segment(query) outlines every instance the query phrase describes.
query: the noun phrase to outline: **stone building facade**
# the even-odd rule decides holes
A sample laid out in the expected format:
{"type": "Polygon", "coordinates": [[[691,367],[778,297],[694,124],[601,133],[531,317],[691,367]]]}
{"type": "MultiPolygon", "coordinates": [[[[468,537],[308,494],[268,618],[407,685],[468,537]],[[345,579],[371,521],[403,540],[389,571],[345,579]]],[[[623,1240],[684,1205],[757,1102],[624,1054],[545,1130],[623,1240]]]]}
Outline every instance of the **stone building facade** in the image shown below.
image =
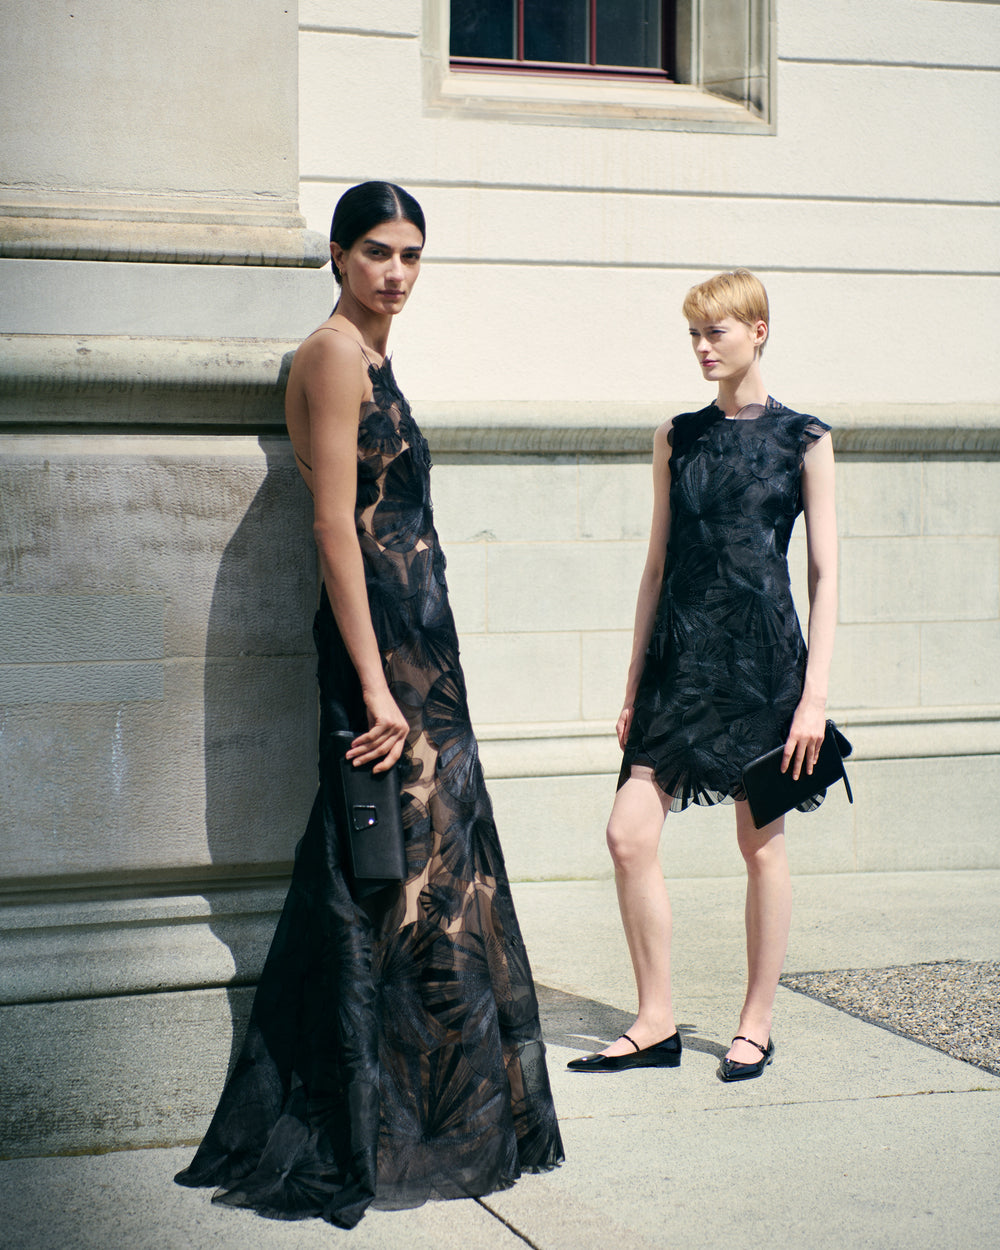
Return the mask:
{"type": "MultiPolygon", "coordinates": [[[[460,72],[448,63],[448,0],[318,0],[137,6],[114,0],[43,6],[5,0],[4,152],[0,199],[0,854],[3,858],[0,1030],[5,1153],[175,1141],[197,1136],[225,1068],[232,1023],[243,1013],[313,794],[315,719],[310,621],[317,590],[309,507],[281,429],[282,374],[295,343],[327,314],[334,295],[323,238],[336,196],[362,178],[391,177],[418,195],[430,224],[425,271],[393,338],[395,369],[432,444],[434,494],[474,714],[512,878],[528,880],[608,875],[603,829],[618,763],[613,739],[649,518],[651,431],[664,416],[706,403],[678,310],[687,286],[719,268],[747,264],[766,280],[774,311],[766,374],[776,396],[835,425],[841,541],[841,616],[831,704],[856,746],[854,808],[834,794],[818,814],[791,822],[793,867],[812,873],[999,866],[995,811],[1000,792],[1000,418],[995,400],[997,292],[996,86],[1000,5],[941,0],[729,0],[677,3],[677,84],[460,72]]],[[[670,817],[662,851],[673,876],[740,872],[728,810],[670,817]]],[[[792,558],[801,587],[805,547],[799,534],[792,558]]]]}

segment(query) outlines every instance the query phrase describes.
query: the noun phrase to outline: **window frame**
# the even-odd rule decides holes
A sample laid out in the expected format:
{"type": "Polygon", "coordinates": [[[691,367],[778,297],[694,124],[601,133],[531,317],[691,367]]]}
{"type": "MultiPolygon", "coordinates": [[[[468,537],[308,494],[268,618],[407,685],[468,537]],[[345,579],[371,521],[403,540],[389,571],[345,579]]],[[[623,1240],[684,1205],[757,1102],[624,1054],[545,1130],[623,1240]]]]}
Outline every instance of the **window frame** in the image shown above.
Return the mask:
{"type": "Polygon", "coordinates": [[[516,7],[516,56],[509,58],[454,55],[450,53],[450,16],[449,21],[449,66],[455,72],[531,73],[538,75],[574,74],[583,77],[596,77],[616,79],[640,79],[664,82],[674,82],[674,32],[676,25],[676,0],[659,0],[661,22],[660,43],[660,66],[633,66],[598,63],[596,59],[597,43],[597,5],[602,0],[587,0],[588,44],[591,58],[586,62],[530,60],[524,56],[524,0],[513,0],[516,7]]]}
{"type": "Polygon", "coordinates": [[[713,8],[713,0],[676,0],[676,66],[680,82],[568,72],[549,73],[499,69],[452,69],[450,61],[450,0],[423,0],[422,64],[425,111],[430,116],[476,118],[526,123],[769,135],[776,132],[776,0],[751,0],[713,8]],[[712,62],[725,43],[712,27],[722,9],[732,27],[723,33],[747,43],[746,62],[729,70],[712,62]]]}

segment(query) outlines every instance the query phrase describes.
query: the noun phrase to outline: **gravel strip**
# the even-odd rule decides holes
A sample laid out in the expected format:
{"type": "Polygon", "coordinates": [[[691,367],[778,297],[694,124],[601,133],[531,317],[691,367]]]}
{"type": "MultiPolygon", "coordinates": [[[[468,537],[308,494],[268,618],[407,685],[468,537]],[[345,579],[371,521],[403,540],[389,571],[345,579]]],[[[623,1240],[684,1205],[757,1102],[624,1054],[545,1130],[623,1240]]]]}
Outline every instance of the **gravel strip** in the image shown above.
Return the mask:
{"type": "Polygon", "coordinates": [[[780,984],[863,1020],[919,1042],[1000,1076],[1000,961],[977,962],[952,960],[940,962],[873,969],[784,974],[780,984]]]}

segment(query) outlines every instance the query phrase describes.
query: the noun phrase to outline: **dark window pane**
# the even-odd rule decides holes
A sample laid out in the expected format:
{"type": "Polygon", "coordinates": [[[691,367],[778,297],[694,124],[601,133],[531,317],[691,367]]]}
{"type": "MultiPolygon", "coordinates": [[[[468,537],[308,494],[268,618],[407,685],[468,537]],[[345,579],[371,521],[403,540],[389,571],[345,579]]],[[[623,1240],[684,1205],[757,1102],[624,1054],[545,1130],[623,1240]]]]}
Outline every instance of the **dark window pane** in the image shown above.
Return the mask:
{"type": "Polygon", "coordinates": [[[524,0],[524,55],[526,60],[584,63],[589,61],[588,37],[589,33],[588,0],[524,0]]]}
{"type": "Polygon", "coordinates": [[[597,0],[596,64],[658,68],[662,62],[662,37],[661,18],[663,7],[662,0],[597,0]]]}
{"type": "Polygon", "coordinates": [[[450,49],[451,56],[502,59],[511,59],[517,57],[516,26],[517,7],[516,0],[451,0],[450,49]]]}

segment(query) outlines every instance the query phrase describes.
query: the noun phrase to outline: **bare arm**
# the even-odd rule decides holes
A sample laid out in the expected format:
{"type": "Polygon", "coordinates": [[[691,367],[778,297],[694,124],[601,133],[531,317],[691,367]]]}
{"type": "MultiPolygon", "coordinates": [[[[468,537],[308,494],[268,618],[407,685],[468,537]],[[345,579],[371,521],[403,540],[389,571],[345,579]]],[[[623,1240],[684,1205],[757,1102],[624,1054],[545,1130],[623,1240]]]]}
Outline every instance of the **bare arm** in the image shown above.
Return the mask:
{"type": "Polygon", "coordinates": [[[344,335],[322,334],[302,344],[299,378],[290,378],[290,384],[300,384],[308,408],[314,509],[314,531],[324,580],[340,633],[359,678],[369,723],[368,730],[357,737],[347,755],[357,764],[380,760],[375,771],[384,771],[399,759],[409,726],[388,688],[371,619],[362,558],[355,526],[358,418],[367,387],[363,358],[356,343],[344,335]]]}
{"type": "Polygon", "coordinates": [[[669,463],[671,452],[668,437],[672,422],[668,421],[655,432],[654,439],[653,464],[654,496],[651,530],[646,560],[638,591],[634,625],[632,652],[628,672],[624,705],[617,722],[616,730],[620,746],[624,749],[631,724],[635,700],[647,650],[655,621],[660,596],[670,524],[670,476],[669,463]]]}
{"type": "Polygon", "coordinates": [[[797,779],[804,762],[807,773],[811,774],[821,746],[825,730],[827,693],[837,615],[837,542],[834,485],[834,460],[831,437],[825,435],[812,445],[804,455],[802,478],[804,513],[807,531],[809,615],[808,628],[808,658],[803,690],[785,746],[782,771],[790,765],[797,779]]]}

